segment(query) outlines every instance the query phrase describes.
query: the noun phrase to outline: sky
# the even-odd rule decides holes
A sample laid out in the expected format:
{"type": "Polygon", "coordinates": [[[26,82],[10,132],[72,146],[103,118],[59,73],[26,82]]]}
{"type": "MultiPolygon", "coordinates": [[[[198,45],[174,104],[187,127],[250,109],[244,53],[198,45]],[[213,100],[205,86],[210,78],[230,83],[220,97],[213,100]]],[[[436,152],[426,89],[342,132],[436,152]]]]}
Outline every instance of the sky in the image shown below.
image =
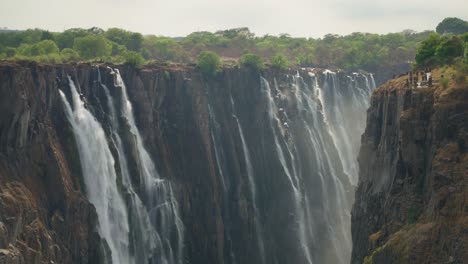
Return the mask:
{"type": "Polygon", "coordinates": [[[105,29],[112,27],[117,27],[146,34],[162,35],[175,37],[184,36],[196,31],[212,31],[240,27],[249,27],[251,31],[259,35],[269,34],[274,35],[286,33],[296,37],[321,37],[328,33],[337,34],[348,34],[354,32],[363,32],[378,33],[399,32],[406,29],[412,29],[417,31],[434,30],[437,24],[445,17],[458,17],[468,21],[468,0],[303,0],[105,0],[0,0],[0,27],[15,29],[40,28],[52,31],[62,31],[69,28],[79,27],[83,28],[98,27],[105,29]]]}

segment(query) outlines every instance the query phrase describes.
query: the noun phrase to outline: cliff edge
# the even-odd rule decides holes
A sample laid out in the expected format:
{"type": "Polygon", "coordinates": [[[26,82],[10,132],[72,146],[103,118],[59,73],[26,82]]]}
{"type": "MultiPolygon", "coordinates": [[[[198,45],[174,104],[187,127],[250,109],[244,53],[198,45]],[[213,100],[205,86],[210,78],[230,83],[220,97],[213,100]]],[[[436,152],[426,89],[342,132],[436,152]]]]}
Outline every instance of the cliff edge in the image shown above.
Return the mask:
{"type": "MultiPolygon", "coordinates": [[[[438,83],[431,87],[419,88],[407,88],[405,76],[388,82],[373,92],[370,107],[367,114],[367,126],[362,138],[362,143],[359,155],[360,178],[352,213],[352,230],[353,244],[352,263],[465,263],[468,258],[468,114],[468,88],[466,84],[459,84],[451,77],[447,88],[438,83]]],[[[441,70],[436,70],[434,76],[441,76],[441,70]]]]}

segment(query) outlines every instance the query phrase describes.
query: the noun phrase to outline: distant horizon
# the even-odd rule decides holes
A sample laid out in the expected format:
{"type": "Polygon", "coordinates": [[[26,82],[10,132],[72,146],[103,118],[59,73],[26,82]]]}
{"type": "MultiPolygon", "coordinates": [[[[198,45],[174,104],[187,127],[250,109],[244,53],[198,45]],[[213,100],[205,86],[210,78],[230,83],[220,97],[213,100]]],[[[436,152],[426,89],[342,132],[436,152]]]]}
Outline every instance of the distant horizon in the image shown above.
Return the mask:
{"type": "Polygon", "coordinates": [[[182,38],[186,37],[190,34],[198,32],[208,32],[215,33],[219,31],[234,29],[239,28],[248,28],[250,32],[255,34],[256,37],[261,37],[266,35],[273,36],[279,36],[285,34],[289,35],[293,38],[311,38],[315,39],[322,38],[329,34],[333,35],[346,36],[356,33],[369,34],[373,34],[382,35],[394,33],[402,33],[407,30],[412,31],[416,33],[431,31],[435,31],[435,27],[432,29],[416,30],[408,28],[397,31],[385,32],[381,33],[375,32],[369,32],[359,31],[341,34],[330,32],[318,37],[308,36],[296,36],[292,35],[287,32],[284,32],[276,34],[270,34],[268,33],[264,34],[260,34],[253,32],[250,28],[246,26],[242,26],[233,28],[226,28],[214,30],[199,30],[191,32],[186,35],[182,35],[172,36],[160,34],[155,34],[151,33],[147,34],[142,32],[130,30],[125,28],[117,27],[113,27],[103,28],[98,26],[88,27],[75,27],[67,28],[63,30],[52,30],[44,28],[35,27],[31,27],[22,29],[5,27],[0,26],[0,30],[9,31],[24,31],[32,29],[37,29],[47,31],[53,33],[59,33],[69,29],[78,28],[84,29],[99,28],[105,31],[111,28],[117,28],[129,31],[130,32],[140,33],[145,36],[151,36],[151,35],[163,37],[176,38],[182,38]]]}
{"type": "Polygon", "coordinates": [[[97,2],[90,0],[74,1],[52,0],[37,1],[31,0],[17,0],[3,2],[0,11],[0,27],[6,27],[13,30],[24,30],[30,28],[38,28],[55,32],[59,32],[71,28],[90,28],[94,26],[104,29],[115,27],[148,35],[175,37],[183,37],[193,32],[204,31],[214,32],[219,30],[243,27],[248,26],[250,30],[258,36],[288,34],[293,37],[320,38],[327,34],[348,35],[355,32],[378,34],[394,33],[409,29],[419,32],[427,30],[434,30],[438,23],[447,17],[456,17],[468,21],[468,0],[447,0],[442,3],[435,0],[413,0],[409,2],[398,0],[390,2],[383,0],[357,0],[352,2],[343,0],[291,0],[285,3],[279,0],[240,0],[232,2],[209,0],[190,1],[176,0],[167,1],[159,0],[136,0],[132,2],[121,0],[102,0],[97,2]]]}

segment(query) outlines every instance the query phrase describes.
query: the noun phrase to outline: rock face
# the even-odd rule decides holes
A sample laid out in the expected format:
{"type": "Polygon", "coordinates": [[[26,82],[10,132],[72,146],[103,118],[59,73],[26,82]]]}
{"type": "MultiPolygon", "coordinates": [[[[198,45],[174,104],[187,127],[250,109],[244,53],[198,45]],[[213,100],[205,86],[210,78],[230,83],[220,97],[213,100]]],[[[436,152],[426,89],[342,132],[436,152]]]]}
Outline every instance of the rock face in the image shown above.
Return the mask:
{"type": "MultiPolygon", "coordinates": [[[[226,69],[215,78],[206,79],[191,67],[153,67],[136,71],[130,67],[120,66],[121,76],[125,82],[135,121],[145,147],[162,178],[170,182],[176,198],[184,231],[182,249],[173,242],[175,234],[169,234],[168,245],[158,248],[180,249],[182,253],[168,263],[217,263],[272,264],[348,263],[350,254],[349,213],[354,190],[352,184],[356,177],[352,153],[357,146],[364,119],[358,118],[367,106],[367,97],[372,88],[367,76],[303,71],[286,74],[267,69],[260,73],[247,69],[226,69]],[[351,143],[345,146],[339,135],[345,135],[351,143]]],[[[1,63],[0,71],[0,263],[103,263],[109,259],[109,244],[98,235],[99,213],[87,198],[87,188],[72,125],[68,122],[59,91],[63,91],[65,98],[70,98],[70,75],[86,108],[101,125],[109,141],[109,148],[114,156],[119,191],[128,206],[132,195],[139,195],[145,206],[149,198],[144,196],[140,180],[141,160],[136,159],[135,133],[128,130],[128,120],[118,115],[121,126],[116,130],[122,140],[134,193],[127,189],[118,168],[122,162],[116,157],[118,149],[111,134],[109,95],[113,96],[115,102],[122,97],[122,88],[115,85],[115,72],[104,65],[40,65],[32,63],[1,63]],[[102,85],[108,86],[109,94],[105,93],[102,85]]],[[[148,263],[156,263],[160,252],[149,247],[148,263]]],[[[132,227],[137,223],[131,223],[129,233],[135,241],[141,238],[132,227]]],[[[140,248],[130,242],[130,252],[139,252],[140,248]]],[[[166,219],[156,217],[158,227],[163,226],[166,219]]],[[[116,111],[120,111],[119,104],[115,103],[116,111]]]]}
{"type": "Polygon", "coordinates": [[[352,263],[465,263],[468,258],[468,159],[466,142],[468,142],[468,87],[451,87],[445,90],[440,87],[410,89],[405,87],[403,79],[396,79],[389,82],[376,90],[372,97],[367,119],[367,127],[362,137],[362,144],[359,156],[360,178],[352,213],[352,230],[353,244],[352,263]]]}
{"type": "Polygon", "coordinates": [[[64,263],[99,263],[99,237],[95,231],[96,217],[94,209],[84,195],[80,186],[78,172],[69,143],[70,137],[65,137],[66,131],[58,128],[66,127],[61,123],[63,113],[60,107],[56,79],[56,70],[52,68],[42,68],[35,65],[14,65],[2,64],[0,68],[0,246],[0,263],[64,263]]]}

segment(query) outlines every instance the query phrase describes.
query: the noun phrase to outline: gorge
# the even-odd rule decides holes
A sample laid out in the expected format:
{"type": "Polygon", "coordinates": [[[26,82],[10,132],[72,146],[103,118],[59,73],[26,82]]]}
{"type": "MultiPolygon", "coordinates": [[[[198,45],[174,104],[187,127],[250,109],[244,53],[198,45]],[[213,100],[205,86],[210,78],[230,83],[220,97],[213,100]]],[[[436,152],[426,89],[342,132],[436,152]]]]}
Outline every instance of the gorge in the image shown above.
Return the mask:
{"type": "Polygon", "coordinates": [[[356,159],[365,125],[369,97],[375,86],[373,75],[307,68],[285,71],[272,69],[226,68],[217,76],[208,78],[190,66],[150,66],[137,70],[128,65],[115,66],[102,64],[61,64],[49,65],[30,62],[1,62],[0,67],[0,224],[0,260],[4,263],[258,263],[350,263],[352,246],[350,213],[358,180],[358,166],[356,159]]]}

